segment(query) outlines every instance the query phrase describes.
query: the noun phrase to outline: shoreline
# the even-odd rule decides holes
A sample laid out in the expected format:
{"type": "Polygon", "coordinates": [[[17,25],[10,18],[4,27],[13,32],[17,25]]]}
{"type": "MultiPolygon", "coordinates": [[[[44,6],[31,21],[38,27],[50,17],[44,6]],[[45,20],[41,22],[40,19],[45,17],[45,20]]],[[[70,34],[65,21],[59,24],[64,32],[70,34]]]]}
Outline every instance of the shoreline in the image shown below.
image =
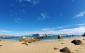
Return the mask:
{"type": "MultiPolygon", "coordinates": [[[[67,37],[62,39],[80,39],[81,37],[81,39],[85,37],[80,36],[78,37],[67,37]]],[[[1,40],[6,41],[10,41],[19,42],[19,39],[0,39],[1,40]]],[[[43,39],[39,41],[51,41],[60,40],[57,38],[55,39],[43,39]]]]}

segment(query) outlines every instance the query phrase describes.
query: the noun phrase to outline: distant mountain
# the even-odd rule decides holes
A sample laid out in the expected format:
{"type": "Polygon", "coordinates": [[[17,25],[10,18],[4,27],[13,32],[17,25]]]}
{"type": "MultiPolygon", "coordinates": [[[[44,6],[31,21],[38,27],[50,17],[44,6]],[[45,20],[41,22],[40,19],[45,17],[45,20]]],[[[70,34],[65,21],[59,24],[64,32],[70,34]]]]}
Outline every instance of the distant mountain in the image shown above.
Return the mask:
{"type": "Polygon", "coordinates": [[[0,35],[0,39],[5,39],[14,38],[18,38],[20,36],[8,35],[0,35]]]}

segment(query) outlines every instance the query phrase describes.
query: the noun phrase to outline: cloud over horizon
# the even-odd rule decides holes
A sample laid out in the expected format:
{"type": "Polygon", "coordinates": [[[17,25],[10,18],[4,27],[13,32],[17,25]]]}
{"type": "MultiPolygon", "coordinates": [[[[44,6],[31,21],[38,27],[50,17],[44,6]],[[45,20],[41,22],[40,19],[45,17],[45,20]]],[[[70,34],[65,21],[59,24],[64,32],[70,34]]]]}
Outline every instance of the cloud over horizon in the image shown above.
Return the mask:
{"type": "Polygon", "coordinates": [[[40,3],[40,0],[19,0],[17,1],[21,3],[22,2],[28,2],[32,4],[32,5],[36,5],[40,3]]]}
{"type": "Polygon", "coordinates": [[[34,34],[36,33],[43,34],[43,33],[50,34],[66,34],[73,35],[71,34],[76,35],[80,35],[84,33],[85,31],[85,26],[78,26],[80,27],[70,28],[64,29],[66,28],[57,30],[51,30],[50,28],[44,29],[44,31],[31,32],[27,32],[30,34],[34,34]]]}
{"type": "Polygon", "coordinates": [[[84,33],[85,31],[85,26],[81,26],[79,27],[66,29],[62,29],[57,31],[59,35],[60,34],[72,34],[79,35],[84,33]]]}
{"type": "Polygon", "coordinates": [[[1,29],[0,32],[4,33],[8,33],[12,32],[12,31],[1,29]]]}
{"type": "Polygon", "coordinates": [[[79,13],[75,16],[76,18],[85,16],[85,11],[83,11],[79,13]]]}

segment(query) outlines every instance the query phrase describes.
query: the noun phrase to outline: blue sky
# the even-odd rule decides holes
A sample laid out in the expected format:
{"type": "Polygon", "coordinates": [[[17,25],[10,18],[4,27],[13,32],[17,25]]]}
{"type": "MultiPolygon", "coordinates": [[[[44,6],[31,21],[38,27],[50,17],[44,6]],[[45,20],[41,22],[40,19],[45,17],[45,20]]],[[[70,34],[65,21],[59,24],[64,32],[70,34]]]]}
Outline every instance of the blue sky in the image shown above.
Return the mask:
{"type": "Polygon", "coordinates": [[[37,33],[46,33],[61,34],[81,34],[85,32],[85,0],[0,0],[0,34],[16,34],[20,35],[24,34],[37,33]]]}

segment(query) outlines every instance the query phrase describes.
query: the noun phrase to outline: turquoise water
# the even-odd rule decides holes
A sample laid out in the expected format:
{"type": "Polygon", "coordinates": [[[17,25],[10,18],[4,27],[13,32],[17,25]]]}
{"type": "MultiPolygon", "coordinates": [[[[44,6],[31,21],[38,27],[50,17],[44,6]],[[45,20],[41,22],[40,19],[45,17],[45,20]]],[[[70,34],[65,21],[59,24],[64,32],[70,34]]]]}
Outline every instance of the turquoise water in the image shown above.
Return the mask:
{"type": "MultiPolygon", "coordinates": [[[[48,41],[57,40],[58,38],[57,37],[59,36],[49,36],[40,40],[44,41],[48,41]]],[[[1,39],[0,37],[0,40],[4,40],[11,41],[19,41],[21,37],[16,37],[18,38],[11,38],[1,39]]],[[[82,36],[64,36],[65,39],[72,38],[80,37],[82,36]]],[[[32,38],[32,37],[33,36],[29,37],[32,38]]]]}
{"type": "Polygon", "coordinates": [[[0,38],[0,40],[12,41],[19,41],[20,39],[21,38],[17,38],[5,39],[0,38]]]}

